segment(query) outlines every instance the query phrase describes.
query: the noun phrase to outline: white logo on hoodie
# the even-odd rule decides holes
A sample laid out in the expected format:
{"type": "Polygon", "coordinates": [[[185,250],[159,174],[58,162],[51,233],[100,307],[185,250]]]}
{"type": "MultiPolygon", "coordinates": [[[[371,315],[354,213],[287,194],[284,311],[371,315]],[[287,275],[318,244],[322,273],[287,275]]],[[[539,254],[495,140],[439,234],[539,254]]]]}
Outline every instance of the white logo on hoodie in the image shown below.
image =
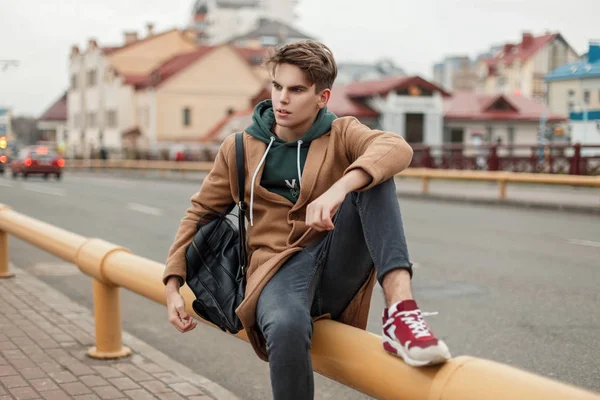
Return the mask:
{"type": "Polygon", "coordinates": [[[300,192],[296,179],[292,179],[291,183],[290,181],[286,179],[285,181],[286,185],[290,188],[290,192],[294,198],[297,198],[299,195],[299,190],[300,192]]]}

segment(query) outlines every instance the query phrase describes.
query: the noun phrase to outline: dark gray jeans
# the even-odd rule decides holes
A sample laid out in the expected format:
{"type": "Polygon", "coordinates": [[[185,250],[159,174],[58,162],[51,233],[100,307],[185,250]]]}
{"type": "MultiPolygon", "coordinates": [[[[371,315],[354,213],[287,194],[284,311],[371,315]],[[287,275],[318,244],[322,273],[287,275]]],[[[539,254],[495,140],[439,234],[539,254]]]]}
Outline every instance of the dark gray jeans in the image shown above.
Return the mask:
{"type": "Polygon", "coordinates": [[[336,213],[334,223],[335,227],[320,243],[306,248],[289,259],[265,286],[259,298],[257,306],[257,325],[265,338],[269,360],[273,399],[278,400],[307,400],[314,398],[314,380],[310,352],[313,327],[312,317],[330,313],[334,320],[339,317],[367,279],[374,266],[376,270],[377,279],[381,283],[385,274],[394,269],[403,268],[412,273],[394,181],[390,179],[364,192],[354,192],[348,195],[336,213]]]}

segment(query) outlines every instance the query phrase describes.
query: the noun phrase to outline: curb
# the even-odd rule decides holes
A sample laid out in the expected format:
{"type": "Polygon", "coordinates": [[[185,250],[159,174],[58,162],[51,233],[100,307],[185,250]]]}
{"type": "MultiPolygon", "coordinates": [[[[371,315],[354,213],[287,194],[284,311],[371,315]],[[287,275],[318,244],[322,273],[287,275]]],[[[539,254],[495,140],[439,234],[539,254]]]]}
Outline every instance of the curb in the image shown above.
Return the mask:
{"type": "Polygon", "coordinates": [[[488,205],[513,208],[528,209],[551,210],[591,215],[600,215],[600,205],[596,207],[590,206],[546,203],[517,200],[505,200],[481,198],[456,195],[430,194],[419,194],[412,192],[397,191],[398,198],[405,198],[452,203],[457,204],[469,204],[488,205]]]}

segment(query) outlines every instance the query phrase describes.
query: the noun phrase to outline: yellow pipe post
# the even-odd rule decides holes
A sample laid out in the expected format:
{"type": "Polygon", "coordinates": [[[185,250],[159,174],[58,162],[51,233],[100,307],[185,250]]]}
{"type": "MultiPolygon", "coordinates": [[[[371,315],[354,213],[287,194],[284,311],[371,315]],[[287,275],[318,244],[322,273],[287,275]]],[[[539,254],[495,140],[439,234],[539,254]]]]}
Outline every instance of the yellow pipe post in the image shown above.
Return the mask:
{"type": "Polygon", "coordinates": [[[88,355],[93,358],[102,359],[112,359],[124,357],[131,354],[131,349],[122,345],[122,332],[120,306],[120,294],[119,287],[111,284],[102,282],[94,277],[93,279],[94,310],[95,324],[95,336],[96,346],[92,347],[88,350],[88,355]]]}
{"type": "Polygon", "coordinates": [[[8,233],[4,231],[0,230],[0,279],[13,277],[14,275],[9,269],[8,244],[8,233]]]}
{"type": "Polygon", "coordinates": [[[499,199],[502,200],[506,200],[506,187],[507,181],[503,179],[504,180],[499,180],[499,199]]]}
{"type": "Polygon", "coordinates": [[[429,192],[429,176],[423,176],[422,179],[422,194],[428,194],[429,192]]]}
{"type": "Polygon", "coordinates": [[[93,358],[102,359],[112,359],[124,357],[131,354],[131,350],[127,347],[123,346],[120,301],[120,287],[109,281],[104,274],[104,265],[108,256],[114,253],[126,253],[130,251],[100,239],[89,239],[80,246],[75,257],[76,264],[81,271],[93,277],[94,312],[95,324],[95,337],[96,345],[88,350],[88,355],[93,358]]]}
{"type": "MultiPolygon", "coordinates": [[[[5,230],[0,229],[0,278],[9,278],[14,276],[14,274],[10,272],[9,267],[8,234],[5,230]]],[[[0,212],[4,210],[11,210],[5,205],[0,203],[0,212]]]]}

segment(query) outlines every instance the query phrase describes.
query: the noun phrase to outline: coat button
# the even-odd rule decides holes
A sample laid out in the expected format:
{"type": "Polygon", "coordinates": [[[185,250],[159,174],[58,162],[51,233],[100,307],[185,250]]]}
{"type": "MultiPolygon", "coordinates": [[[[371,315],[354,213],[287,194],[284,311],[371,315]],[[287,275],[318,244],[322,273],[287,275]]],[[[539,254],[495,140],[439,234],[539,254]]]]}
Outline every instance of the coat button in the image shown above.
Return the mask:
{"type": "Polygon", "coordinates": [[[294,212],[290,214],[290,219],[294,221],[298,220],[298,214],[294,212]]]}

